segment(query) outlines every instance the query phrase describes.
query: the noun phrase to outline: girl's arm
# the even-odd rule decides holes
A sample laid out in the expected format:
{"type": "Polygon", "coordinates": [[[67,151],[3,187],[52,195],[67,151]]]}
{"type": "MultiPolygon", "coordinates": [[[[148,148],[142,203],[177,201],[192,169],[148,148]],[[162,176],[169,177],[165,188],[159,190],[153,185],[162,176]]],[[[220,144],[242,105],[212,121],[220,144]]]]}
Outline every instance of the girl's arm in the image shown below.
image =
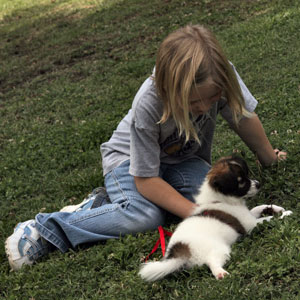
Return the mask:
{"type": "Polygon", "coordinates": [[[182,218],[185,218],[191,215],[192,212],[196,205],[184,197],[178,192],[170,185],[160,177],[134,177],[137,189],[144,197],[158,206],[182,218]]]}
{"type": "Polygon", "coordinates": [[[246,144],[257,156],[261,164],[265,166],[269,166],[270,165],[278,160],[286,158],[286,152],[282,152],[277,149],[273,149],[266,135],[263,127],[256,113],[252,118],[245,118],[241,120],[238,127],[233,128],[236,132],[246,144]]]}

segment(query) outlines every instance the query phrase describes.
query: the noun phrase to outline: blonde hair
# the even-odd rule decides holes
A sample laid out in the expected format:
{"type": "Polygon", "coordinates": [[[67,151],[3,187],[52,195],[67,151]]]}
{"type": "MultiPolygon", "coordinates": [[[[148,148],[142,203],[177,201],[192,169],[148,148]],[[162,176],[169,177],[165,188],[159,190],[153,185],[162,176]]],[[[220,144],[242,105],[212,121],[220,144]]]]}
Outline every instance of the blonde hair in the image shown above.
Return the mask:
{"type": "Polygon", "coordinates": [[[172,116],[179,130],[180,135],[185,134],[187,142],[191,137],[199,141],[196,131],[189,117],[189,96],[193,88],[204,83],[207,79],[211,78],[215,86],[223,90],[223,95],[227,98],[228,104],[232,111],[234,123],[237,125],[242,116],[250,117],[251,113],[247,112],[241,90],[235,74],[232,67],[224,54],[222,49],[212,32],[202,26],[196,25],[189,25],[170,34],[161,44],[157,54],[155,73],[155,81],[158,93],[163,102],[164,108],[162,117],[159,123],[164,123],[172,116]]]}

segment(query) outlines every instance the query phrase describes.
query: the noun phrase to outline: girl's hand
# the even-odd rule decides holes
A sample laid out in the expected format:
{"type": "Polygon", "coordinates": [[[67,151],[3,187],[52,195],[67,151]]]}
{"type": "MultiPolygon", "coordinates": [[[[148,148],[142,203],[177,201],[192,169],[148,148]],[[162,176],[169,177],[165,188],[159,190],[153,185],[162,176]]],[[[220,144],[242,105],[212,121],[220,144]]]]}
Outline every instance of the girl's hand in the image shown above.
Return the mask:
{"type": "Polygon", "coordinates": [[[287,152],[283,151],[281,151],[278,149],[274,149],[275,155],[276,153],[277,159],[278,161],[282,160],[286,160],[287,156],[287,152]]]}

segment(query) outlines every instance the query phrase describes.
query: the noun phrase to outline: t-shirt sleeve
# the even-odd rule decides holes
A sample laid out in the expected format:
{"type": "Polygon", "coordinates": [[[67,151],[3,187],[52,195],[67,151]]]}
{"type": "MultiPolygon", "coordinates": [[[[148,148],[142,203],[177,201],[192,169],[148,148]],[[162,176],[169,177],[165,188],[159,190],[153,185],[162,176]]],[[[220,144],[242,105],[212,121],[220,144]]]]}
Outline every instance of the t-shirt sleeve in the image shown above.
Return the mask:
{"type": "Polygon", "coordinates": [[[129,173],[134,176],[145,177],[154,177],[159,175],[160,159],[160,152],[161,152],[159,143],[160,133],[160,124],[158,123],[161,117],[162,111],[161,102],[158,100],[154,89],[148,89],[145,93],[141,93],[140,97],[137,97],[136,101],[133,106],[133,116],[130,128],[130,164],[129,173]]]}
{"type": "Polygon", "coordinates": [[[159,134],[157,131],[139,127],[137,126],[136,122],[132,122],[130,134],[131,134],[130,143],[130,164],[129,173],[134,176],[145,177],[154,177],[159,175],[160,159],[160,147],[158,142],[159,134]]]}

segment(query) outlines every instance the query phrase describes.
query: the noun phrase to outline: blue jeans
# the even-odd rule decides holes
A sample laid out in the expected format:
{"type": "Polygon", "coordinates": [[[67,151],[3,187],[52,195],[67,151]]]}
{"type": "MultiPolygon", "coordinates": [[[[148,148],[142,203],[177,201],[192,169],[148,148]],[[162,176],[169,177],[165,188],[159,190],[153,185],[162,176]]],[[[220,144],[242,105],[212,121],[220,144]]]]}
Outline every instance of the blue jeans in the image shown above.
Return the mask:
{"type": "MultiPolygon", "coordinates": [[[[89,210],[85,210],[69,213],[65,212],[43,213],[36,214],[36,227],[42,237],[58,248],[63,252],[67,251],[69,247],[75,247],[80,244],[87,243],[91,243],[112,238],[118,238],[124,235],[137,233],[155,229],[159,226],[164,224],[166,216],[166,211],[157,206],[143,197],[137,190],[134,182],[134,178],[129,173],[129,160],[105,175],[105,186],[111,201],[111,203],[89,210]]],[[[193,195],[196,194],[206,175],[211,166],[204,161],[199,159],[192,159],[175,165],[165,164],[161,164],[160,171],[160,176],[184,196],[193,202],[193,195]]]]}

